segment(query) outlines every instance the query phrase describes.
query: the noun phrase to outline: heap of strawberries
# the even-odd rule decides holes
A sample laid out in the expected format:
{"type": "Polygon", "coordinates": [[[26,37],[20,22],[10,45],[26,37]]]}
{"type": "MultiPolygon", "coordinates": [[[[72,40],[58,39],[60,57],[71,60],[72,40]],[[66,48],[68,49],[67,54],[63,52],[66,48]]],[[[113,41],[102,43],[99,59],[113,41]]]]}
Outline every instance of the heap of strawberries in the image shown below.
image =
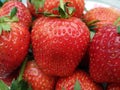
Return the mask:
{"type": "Polygon", "coordinates": [[[2,4],[0,10],[0,80],[1,78],[0,85],[0,90],[120,90],[120,25],[120,12],[113,8],[98,7],[84,13],[85,4],[85,0],[27,0],[27,8],[23,3],[18,0],[1,0],[0,3],[2,4]]]}

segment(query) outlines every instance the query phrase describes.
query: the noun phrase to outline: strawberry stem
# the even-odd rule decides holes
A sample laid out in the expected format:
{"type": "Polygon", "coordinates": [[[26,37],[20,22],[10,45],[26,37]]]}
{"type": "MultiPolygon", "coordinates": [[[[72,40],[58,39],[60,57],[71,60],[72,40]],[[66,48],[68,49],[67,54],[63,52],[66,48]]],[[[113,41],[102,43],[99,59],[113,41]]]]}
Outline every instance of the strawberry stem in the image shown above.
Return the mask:
{"type": "Polygon", "coordinates": [[[22,65],[19,76],[18,76],[17,80],[20,81],[24,78],[22,78],[23,76],[24,70],[27,62],[28,60],[26,57],[22,65]]]}
{"type": "Polygon", "coordinates": [[[74,86],[74,90],[81,90],[81,86],[78,79],[77,79],[74,86]]]}

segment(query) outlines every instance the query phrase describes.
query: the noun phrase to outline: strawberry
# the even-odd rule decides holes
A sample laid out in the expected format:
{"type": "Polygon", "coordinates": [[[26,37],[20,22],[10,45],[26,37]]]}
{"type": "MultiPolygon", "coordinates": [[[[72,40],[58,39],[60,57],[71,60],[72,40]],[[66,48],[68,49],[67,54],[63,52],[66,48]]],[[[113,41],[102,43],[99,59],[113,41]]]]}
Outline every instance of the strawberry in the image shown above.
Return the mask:
{"type": "Polygon", "coordinates": [[[120,18],[120,14],[119,11],[113,8],[98,7],[93,9],[92,9],[85,14],[84,17],[85,22],[89,25],[93,22],[98,20],[99,21],[95,23],[96,29],[94,30],[97,30],[101,27],[108,24],[113,24],[118,18],[119,16],[120,18]]]}
{"type": "Polygon", "coordinates": [[[0,78],[0,80],[4,81],[4,83],[6,83],[9,87],[11,85],[12,81],[12,80],[17,78],[19,73],[19,70],[16,70],[11,73],[11,74],[4,78],[0,78]]]}
{"type": "Polygon", "coordinates": [[[18,68],[24,59],[28,51],[30,39],[30,35],[27,27],[21,23],[19,21],[19,23],[17,22],[18,20],[17,16],[13,13],[13,12],[15,8],[13,10],[12,8],[12,12],[11,10],[10,16],[4,16],[0,18],[0,77],[5,77],[15,70],[17,68],[18,68]]]}
{"type": "Polygon", "coordinates": [[[29,26],[30,26],[32,18],[30,12],[29,11],[22,2],[16,1],[9,1],[5,3],[2,7],[0,11],[1,12],[0,15],[1,17],[9,14],[11,10],[15,7],[16,7],[18,12],[17,13],[17,17],[20,19],[18,20],[24,24],[24,25],[29,26]]]}
{"type": "MultiPolygon", "coordinates": [[[[38,13],[49,12],[56,14],[59,14],[56,12],[58,11],[54,9],[57,8],[59,5],[59,0],[26,0],[28,1],[27,4],[28,8],[30,11],[34,16],[41,16],[37,14],[38,13]],[[38,12],[36,13],[34,12],[38,12]]],[[[65,4],[66,2],[68,6],[76,8],[75,9],[75,13],[72,15],[76,17],[81,17],[83,13],[84,9],[84,0],[64,0],[65,4]]]]}
{"type": "Polygon", "coordinates": [[[99,30],[94,37],[91,43],[90,48],[90,74],[93,79],[97,82],[110,82],[108,83],[115,82],[120,82],[120,34],[119,29],[120,27],[119,27],[112,25],[107,25],[105,26],[100,28],[99,30]]]}
{"type": "Polygon", "coordinates": [[[111,83],[113,84],[109,84],[107,88],[107,90],[120,90],[120,83],[111,83]]]}
{"type": "Polygon", "coordinates": [[[77,70],[79,71],[74,72],[74,74],[70,76],[62,78],[59,79],[56,85],[56,89],[54,90],[76,90],[74,89],[75,87],[74,88],[76,81],[79,83],[81,89],[75,89],[78,90],[103,90],[102,87],[101,87],[97,84],[94,82],[93,81],[87,73],[81,70],[77,70]]]}
{"type": "Polygon", "coordinates": [[[87,27],[80,19],[73,17],[66,19],[44,17],[40,17],[34,24],[31,35],[32,39],[33,53],[36,61],[38,65],[42,70],[44,72],[50,75],[57,76],[67,76],[73,73],[73,72],[78,65],[85,52],[90,38],[89,37],[89,31],[87,27]]]}
{"type": "Polygon", "coordinates": [[[55,82],[56,82],[56,78],[51,76],[49,76],[43,73],[40,69],[36,64],[35,61],[29,61],[26,66],[23,77],[24,77],[24,81],[25,80],[32,86],[32,90],[54,90],[55,82]]]}

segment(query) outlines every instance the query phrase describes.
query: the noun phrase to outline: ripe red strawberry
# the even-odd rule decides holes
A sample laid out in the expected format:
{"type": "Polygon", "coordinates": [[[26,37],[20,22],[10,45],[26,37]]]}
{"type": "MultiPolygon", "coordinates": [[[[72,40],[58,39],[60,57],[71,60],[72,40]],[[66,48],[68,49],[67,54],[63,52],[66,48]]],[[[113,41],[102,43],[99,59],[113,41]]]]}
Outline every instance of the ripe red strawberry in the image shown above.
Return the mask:
{"type": "Polygon", "coordinates": [[[120,83],[111,83],[113,84],[109,84],[107,88],[107,90],[120,90],[120,83]]]}
{"type": "MultiPolygon", "coordinates": [[[[59,0],[36,0],[38,1],[32,0],[27,0],[28,2],[27,1],[28,8],[33,15],[36,16],[40,16],[36,14],[35,11],[37,10],[38,13],[42,13],[43,11],[46,12],[50,12],[55,14],[59,14],[56,12],[58,11],[53,9],[56,8],[59,6],[59,0]]],[[[66,2],[70,2],[68,5],[68,6],[76,8],[75,9],[75,13],[72,15],[76,17],[81,17],[82,13],[83,15],[84,7],[84,0],[64,0],[65,4],[66,2]]]]}
{"type": "Polygon", "coordinates": [[[35,59],[41,70],[50,75],[57,76],[67,76],[73,73],[73,72],[78,65],[85,52],[90,38],[89,37],[89,31],[87,27],[80,19],[73,17],[67,19],[53,18],[45,17],[41,17],[35,22],[33,27],[31,36],[32,38],[33,51],[35,59]]]}
{"type": "Polygon", "coordinates": [[[99,30],[94,37],[90,47],[90,73],[92,78],[97,82],[120,82],[120,34],[117,33],[117,31],[118,31],[116,26],[110,25],[106,25],[108,26],[105,26],[100,29],[99,30]]]}
{"type": "Polygon", "coordinates": [[[49,76],[43,73],[39,68],[34,61],[29,61],[27,64],[26,69],[25,67],[24,75],[23,75],[25,80],[31,85],[33,90],[54,90],[56,79],[55,77],[49,76]]]}
{"type": "Polygon", "coordinates": [[[89,23],[93,21],[99,20],[100,21],[95,24],[97,28],[96,29],[96,30],[101,27],[108,24],[113,24],[118,18],[119,16],[120,18],[120,12],[115,9],[111,8],[100,7],[92,9],[91,10],[87,12],[84,16],[84,19],[86,23],[89,23]]]}
{"type": "Polygon", "coordinates": [[[0,18],[0,77],[5,77],[15,70],[17,68],[18,68],[24,59],[28,51],[30,39],[30,33],[29,35],[28,27],[26,27],[26,26],[19,22],[19,23],[17,22],[18,20],[15,15],[14,15],[12,11],[11,10],[10,16],[4,16],[0,18]]]}
{"type": "Polygon", "coordinates": [[[17,9],[17,17],[20,19],[18,20],[24,24],[24,25],[29,26],[30,26],[32,18],[30,12],[29,11],[22,2],[16,1],[9,1],[5,3],[2,7],[0,11],[0,17],[3,16],[8,15],[13,8],[16,7],[17,9]]]}
{"type": "Polygon", "coordinates": [[[80,90],[102,90],[102,87],[101,87],[97,84],[93,82],[93,81],[87,73],[83,71],[79,70],[79,71],[74,72],[74,74],[68,77],[60,78],[57,83],[56,85],[56,89],[54,90],[74,90],[74,87],[77,80],[78,80],[79,83],[81,88],[80,90]]]}

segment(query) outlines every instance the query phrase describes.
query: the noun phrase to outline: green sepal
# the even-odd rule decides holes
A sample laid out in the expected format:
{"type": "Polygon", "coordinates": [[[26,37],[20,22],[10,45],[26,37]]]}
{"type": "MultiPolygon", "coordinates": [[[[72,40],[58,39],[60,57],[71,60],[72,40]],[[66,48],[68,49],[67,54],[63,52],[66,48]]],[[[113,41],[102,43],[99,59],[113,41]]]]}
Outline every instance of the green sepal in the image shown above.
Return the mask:
{"type": "Polygon", "coordinates": [[[14,17],[17,13],[17,7],[14,7],[11,11],[9,17],[10,15],[10,18],[14,17]]]}
{"type": "Polygon", "coordinates": [[[43,8],[44,6],[45,0],[29,0],[30,3],[34,5],[36,13],[37,13],[39,8],[43,8]]]}
{"type": "Polygon", "coordinates": [[[59,7],[59,11],[61,18],[68,18],[67,15],[68,14],[64,11],[65,10],[61,8],[63,7],[59,7]]]}
{"type": "Polygon", "coordinates": [[[17,16],[16,17],[17,9],[15,6],[11,11],[9,15],[7,16],[0,17],[0,36],[2,33],[2,31],[7,31],[7,32],[11,30],[10,23],[14,22],[18,22],[19,20],[17,16]]]}
{"type": "Polygon", "coordinates": [[[87,23],[88,26],[94,25],[99,22],[101,21],[99,20],[93,20],[87,23]]]}
{"type": "Polygon", "coordinates": [[[80,85],[79,80],[76,80],[74,87],[74,90],[81,90],[81,86],[80,85]]]}
{"type": "Polygon", "coordinates": [[[65,87],[62,87],[62,90],[65,90],[65,87]]]}
{"type": "Polygon", "coordinates": [[[46,12],[42,13],[44,16],[49,17],[60,17],[60,15],[56,15],[49,12],[46,12]]]}
{"type": "Polygon", "coordinates": [[[67,5],[71,2],[68,2],[64,3],[63,0],[60,0],[60,4],[58,8],[54,8],[53,10],[57,10],[59,13],[59,15],[53,14],[49,12],[45,12],[41,13],[38,14],[43,14],[48,17],[53,17],[64,18],[68,18],[72,16],[75,11],[75,8],[71,7],[70,7],[67,5]]]}
{"type": "Polygon", "coordinates": [[[71,7],[67,7],[68,9],[68,11],[69,15],[73,15],[74,11],[75,13],[75,8],[71,7]]]}
{"type": "Polygon", "coordinates": [[[94,30],[90,30],[90,39],[92,40],[96,32],[94,30]]]}
{"type": "Polygon", "coordinates": [[[69,3],[70,5],[70,2],[66,2],[64,5],[65,11],[66,12],[71,16],[72,16],[75,11],[75,8],[73,7],[68,6],[69,3]],[[67,11],[68,11],[69,12],[67,12],[67,11]]]}
{"type": "Polygon", "coordinates": [[[26,58],[22,64],[20,72],[18,78],[15,80],[13,80],[11,85],[10,90],[32,90],[31,86],[25,81],[24,81],[22,77],[23,77],[24,69],[25,69],[28,58],[26,58]]]}
{"type": "Polygon", "coordinates": [[[1,79],[0,82],[0,90],[9,90],[9,88],[1,79]]]}
{"type": "Polygon", "coordinates": [[[118,17],[116,21],[115,20],[114,25],[116,25],[117,27],[117,25],[120,21],[120,17],[118,17]]]}
{"type": "Polygon", "coordinates": [[[117,33],[120,34],[120,26],[117,26],[117,33]]]}
{"type": "Polygon", "coordinates": [[[3,30],[9,32],[10,30],[10,25],[5,23],[0,23],[0,28],[1,26],[3,30]]]}
{"type": "Polygon", "coordinates": [[[29,85],[28,84],[26,81],[22,80],[18,81],[19,80],[13,80],[11,85],[10,90],[32,90],[31,86],[29,85]]]}
{"type": "Polygon", "coordinates": [[[67,5],[71,2],[68,2],[64,3],[63,0],[60,0],[60,6],[58,8],[59,13],[61,18],[67,18],[71,17],[74,12],[75,12],[75,8],[71,7],[70,7],[67,5]]]}

